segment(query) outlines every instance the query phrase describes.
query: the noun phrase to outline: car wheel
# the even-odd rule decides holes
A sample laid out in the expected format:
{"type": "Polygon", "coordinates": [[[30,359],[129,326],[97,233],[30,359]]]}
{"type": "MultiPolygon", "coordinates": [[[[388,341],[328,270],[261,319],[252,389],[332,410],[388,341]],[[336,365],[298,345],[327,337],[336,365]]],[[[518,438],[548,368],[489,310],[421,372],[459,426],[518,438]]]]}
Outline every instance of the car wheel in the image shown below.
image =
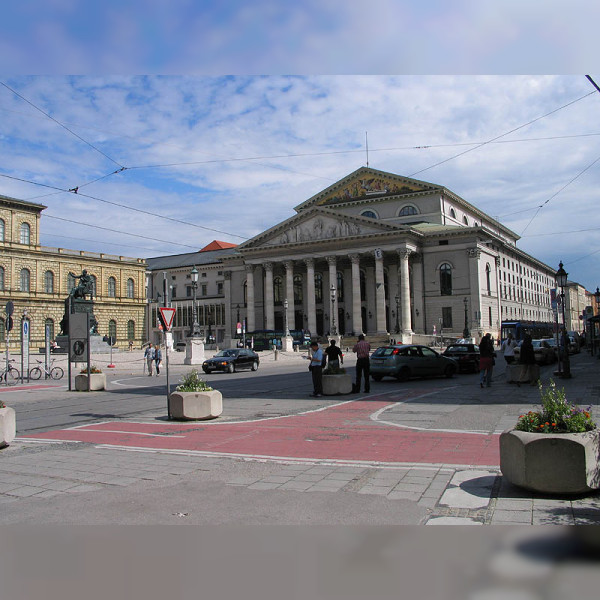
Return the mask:
{"type": "Polygon", "coordinates": [[[444,375],[446,378],[450,378],[454,376],[457,370],[455,366],[453,365],[447,365],[444,370],[444,375]]]}
{"type": "Polygon", "coordinates": [[[372,379],[377,382],[381,381],[383,377],[382,375],[371,375],[372,379]]]}
{"type": "Polygon", "coordinates": [[[405,367],[400,370],[396,376],[397,380],[400,381],[405,381],[409,379],[410,375],[410,369],[407,367],[405,367]]]}
{"type": "Polygon", "coordinates": [[[251,370],[253,371],[257,371],[259,365],[258,361],[254,361],[252,364],[251,370]]]}
{"type": "Polygon", "coordinates": [[[228,366],[228,369],[227,369],[229,373],[234,373],[235,371],[235,367],[234,363],[230,363],[228,366]]]}
{"type": "Polygon", "coordinates": [[[209,373],[209,369],[205,368],[203,368],[204,373],[207,374],[209,373]]]}

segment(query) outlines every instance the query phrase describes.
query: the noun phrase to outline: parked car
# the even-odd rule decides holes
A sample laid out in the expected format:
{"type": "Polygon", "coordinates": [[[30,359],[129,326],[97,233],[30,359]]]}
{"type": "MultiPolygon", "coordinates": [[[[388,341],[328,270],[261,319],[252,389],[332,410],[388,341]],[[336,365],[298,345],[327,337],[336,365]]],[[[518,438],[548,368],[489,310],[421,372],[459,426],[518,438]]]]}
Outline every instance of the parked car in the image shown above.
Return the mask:
{"type": "Polygon", "coordinates": [[[470,343],[456,343],[448,346],[441,355],[455,359],[458,363],[459,371],[478,372],[479,368],[480,353],[478,345],[470,343]]]}
{"type": "Polygon", "coordinates": [[[404,381],[412,377],[440,376],[451,377],[458,372],[458,363],[455,359],[443,356],[427,346],[415,345],[392,345],[378,348],[371,356],[370,372],[373,379],[378,382],[385,376],[395,377],[400,381],[404,381]]]}
{"type": "Polygon", "coordinates": [[[258,369],[260,360],[258,354],[249,349],[228,349],[220,351],[211,358],[204,361],[201,367],[205,373],[209,373],[213,371],[220,371],[232,373],[238,370],[247,369],[254,371],[258,369]]]}
{"type": "MultiPolygon", "coordinates": [[[[556,354],[555,347],[552,345],[551,340],[543,339],[537,339],[532,341],[536,363],[540,365],[552,364],[556,359],[556,354]]],[[[518,363],[520,356],[520,349],[522,342],[515,348],[515,359],[518,363]]]]}
{"type": "Polygon", "coordinates": [[[181,342],[176,342],[174,346],[175,351],[182,352],[186,350],[186,342],[185,342],[179,341],[181,342]]]}

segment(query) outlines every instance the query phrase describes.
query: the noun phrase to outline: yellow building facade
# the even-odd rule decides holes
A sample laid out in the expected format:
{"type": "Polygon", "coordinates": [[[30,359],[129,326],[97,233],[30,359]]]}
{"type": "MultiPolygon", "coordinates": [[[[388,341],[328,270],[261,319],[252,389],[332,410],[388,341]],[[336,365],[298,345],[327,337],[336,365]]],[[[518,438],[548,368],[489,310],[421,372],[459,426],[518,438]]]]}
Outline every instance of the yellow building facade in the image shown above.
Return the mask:
{"type": "Polygon", "coordinates": [[[60,322],[63,316],[65,299],[78,281],[77,277],[85,270],[92,276],[94,283],[94,310],[100,335],[114,335],[117,339],[116,347],[127,348],[131,339],[139,347],[145,337],[145,277],[146,263],[144,259],[41,246],[39,242],[41,214],[45,206],[0,195],[0,341],[3,349],[9,336],[10,350],[17,351],[20,347],[21,321],[28,318],[30,326],[30,351],[35,352],[44,345],[46,326],[50,328],[52,340],[60,333],[60,322]],[[14,306],[13,329],[8,337],[6,331],[7,318],[5,307],[10,300],[14,306]]]}

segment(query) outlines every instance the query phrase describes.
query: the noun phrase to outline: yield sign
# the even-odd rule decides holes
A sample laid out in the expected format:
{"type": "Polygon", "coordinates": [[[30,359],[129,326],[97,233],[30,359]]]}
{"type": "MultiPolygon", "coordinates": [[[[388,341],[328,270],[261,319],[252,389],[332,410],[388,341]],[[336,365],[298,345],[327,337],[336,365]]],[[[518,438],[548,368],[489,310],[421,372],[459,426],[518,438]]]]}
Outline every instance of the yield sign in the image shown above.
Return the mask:
{"type": "Polygon", "coordinates": [[[159,307],[159,319],[161,322],[165,331],[170,331],[172,326],[176,310],[175,308],[165,307],[159,307]]]}

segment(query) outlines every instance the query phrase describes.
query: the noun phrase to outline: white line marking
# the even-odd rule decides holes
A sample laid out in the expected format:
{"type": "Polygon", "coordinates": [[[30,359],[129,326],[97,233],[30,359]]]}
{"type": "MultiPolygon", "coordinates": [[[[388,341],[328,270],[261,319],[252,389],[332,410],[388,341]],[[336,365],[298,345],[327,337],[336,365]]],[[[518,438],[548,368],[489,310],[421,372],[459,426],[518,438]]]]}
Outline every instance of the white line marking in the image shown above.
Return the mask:
{"type": "Polygon", "coordinates": [[[18,441],[22,443],[39,443],[43,444],[74,443],[82,443],[81,441],[75,440],[46,439],[42,438],[22,438],[16,437],[14,441],[18,441]]]}
{"type": "Polygon", "coordinates": [[[91,429],[87,429],[83,431],[106,433],[122,434],[131,435],[135,435],[155,437],[183,438],[187,437],[184,435],[156,434],[150,433],[127,431],[119,430],[113,430],[91,429]]]}

